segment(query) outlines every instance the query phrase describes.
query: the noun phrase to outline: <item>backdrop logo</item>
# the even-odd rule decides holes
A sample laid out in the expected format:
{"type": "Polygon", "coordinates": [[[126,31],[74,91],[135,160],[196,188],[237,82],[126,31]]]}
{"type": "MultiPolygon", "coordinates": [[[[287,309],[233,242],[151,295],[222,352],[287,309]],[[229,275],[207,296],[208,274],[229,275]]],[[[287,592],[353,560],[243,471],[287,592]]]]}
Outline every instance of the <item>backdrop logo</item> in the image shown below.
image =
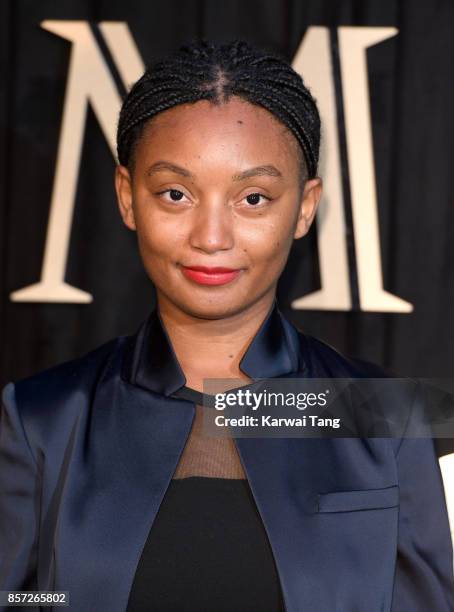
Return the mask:
{"type": "MultiPolygon", "coordinates": [[[[355,257],[354,262],[359,308],[366,311],[412,312],[412,304],[384,290],[381,259],[366,57],[366,48],[397,34],[397,29],[376,27],[339,27],[334,33],[338,55],[333,54],[333,32],[324,27],[309,27],[293,62],[294,68],[304,76],[318,102],[323,126],[321,173],[324,179],[324,194],[317,217],[317,231],[322,289],[293,301],[292,308],[299,309],[351,310],[352,306],[352,291],[348,256],[346,212],[347,204],[351,212],[355,257]],[[342,177],[339,131],[339,124],[343,128],[348,164],[348,203],[342,177]],[[338,58],[340,87],[335,86],[335,58],[338,58]]],[[[65,276],[87,108],[90,104],[115,159],[115,131],[121,104],[121,97],[92,30],[86,21],[42,21],[43,28],[72,42],[72,46],[44,254],[40,281],[12,293],[11,300],[21,302],[91,303],[92,295],[65,282],[65,276]]],[[[126,90],[141,76],[145,67],[126,22],[100,22],[98,27],[126,90]]]]}

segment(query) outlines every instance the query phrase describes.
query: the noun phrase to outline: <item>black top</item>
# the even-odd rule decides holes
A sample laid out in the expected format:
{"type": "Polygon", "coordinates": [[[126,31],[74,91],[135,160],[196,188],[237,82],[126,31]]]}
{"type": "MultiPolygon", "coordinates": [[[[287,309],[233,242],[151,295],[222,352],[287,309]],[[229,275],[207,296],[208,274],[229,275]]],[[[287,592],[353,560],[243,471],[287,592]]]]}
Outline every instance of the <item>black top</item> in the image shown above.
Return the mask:
{"type": "Polygon", "coordinates": [[[171,481],[149,534],[135,576],[126,612],[258,612],[276,612],[285,610],[278,576],[268,538],[247,480],[194,476],[171,481]]]}

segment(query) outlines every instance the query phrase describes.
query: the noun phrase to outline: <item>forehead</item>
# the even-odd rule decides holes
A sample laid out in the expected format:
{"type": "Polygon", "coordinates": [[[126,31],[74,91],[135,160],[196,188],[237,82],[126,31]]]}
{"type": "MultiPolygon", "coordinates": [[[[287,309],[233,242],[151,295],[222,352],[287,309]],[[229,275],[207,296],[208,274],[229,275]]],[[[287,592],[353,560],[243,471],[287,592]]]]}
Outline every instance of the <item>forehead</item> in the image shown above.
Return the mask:
{"type": "Polygon", "coordinates": [[[197,146],[200,150],[216,144],[224,148],[232,146],[250,151],[256,150],[268,154],[294,158],[298,151],[299,146],[293,134],[271,112],[260,106],[251,103],[234,95],[226,102],[216,104],[205,99],[191,104],[181,104],[160,113],[147,122],[144,128],[142,142],[145,146],[159,143],[159,147],[176,145],[181,148],[197,146]]]}

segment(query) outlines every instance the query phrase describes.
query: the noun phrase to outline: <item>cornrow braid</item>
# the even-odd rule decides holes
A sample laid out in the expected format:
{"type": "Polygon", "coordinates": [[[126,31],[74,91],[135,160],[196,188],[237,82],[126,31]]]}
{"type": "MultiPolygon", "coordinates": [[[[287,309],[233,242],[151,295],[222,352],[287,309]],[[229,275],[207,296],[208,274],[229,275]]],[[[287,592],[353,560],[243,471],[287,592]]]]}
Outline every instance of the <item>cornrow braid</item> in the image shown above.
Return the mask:
{"type": "Polygon", "coordinates": [[[261,106],[270,112],[293,133],[300,147],[301,159],[304,166],[304,179],[317,176],[320,141],[320,118],[315,100],[299,75],[283,57],[262,50],[243,40],[236,40],[222,45],[203,40],[182,45],[177,52],[149,66],[141,78],[134,84],[124,100],[120,113],[117,129],[117,152],[119,164],[131,167],[134,162],[135,145],[140,138],[145,122],[163,111],[182,104],[208,100],[216,104],[227,102],[231,96],[238,96],[253,104],[261,106]]]}

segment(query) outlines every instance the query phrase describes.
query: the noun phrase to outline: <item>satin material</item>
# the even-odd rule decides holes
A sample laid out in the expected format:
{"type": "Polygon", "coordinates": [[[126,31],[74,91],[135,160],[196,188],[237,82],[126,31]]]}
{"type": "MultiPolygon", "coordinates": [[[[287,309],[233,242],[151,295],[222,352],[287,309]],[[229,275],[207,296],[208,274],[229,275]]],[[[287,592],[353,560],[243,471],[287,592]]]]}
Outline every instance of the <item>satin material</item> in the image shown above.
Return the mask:
{"type": "MultiPolygon", "coordinates": [[[[169,396],[186,383],[159,313],[155,310],[132,337],[118,337],[78,360],[71,361],[5,387],[0,435],[0,590],[69,590],[72,612],[124,612],[143,547],[186,442],[195,413],[194,402],[169,396]]],[[[432,439],[239,438],[235,441],[275,558],[287,612],[443,612],[454,609],[451,540],[440,471],[432,439]]],[[[275,302],[239,365],[250,378],[294,376],[317,377],[382,377],[380,368],[347,358],[328,345],[296,329],[283,315],[275,302]]],[[[395,398],[396,405],[407,411],[417,399],[404,395],[395,398]]]]}

